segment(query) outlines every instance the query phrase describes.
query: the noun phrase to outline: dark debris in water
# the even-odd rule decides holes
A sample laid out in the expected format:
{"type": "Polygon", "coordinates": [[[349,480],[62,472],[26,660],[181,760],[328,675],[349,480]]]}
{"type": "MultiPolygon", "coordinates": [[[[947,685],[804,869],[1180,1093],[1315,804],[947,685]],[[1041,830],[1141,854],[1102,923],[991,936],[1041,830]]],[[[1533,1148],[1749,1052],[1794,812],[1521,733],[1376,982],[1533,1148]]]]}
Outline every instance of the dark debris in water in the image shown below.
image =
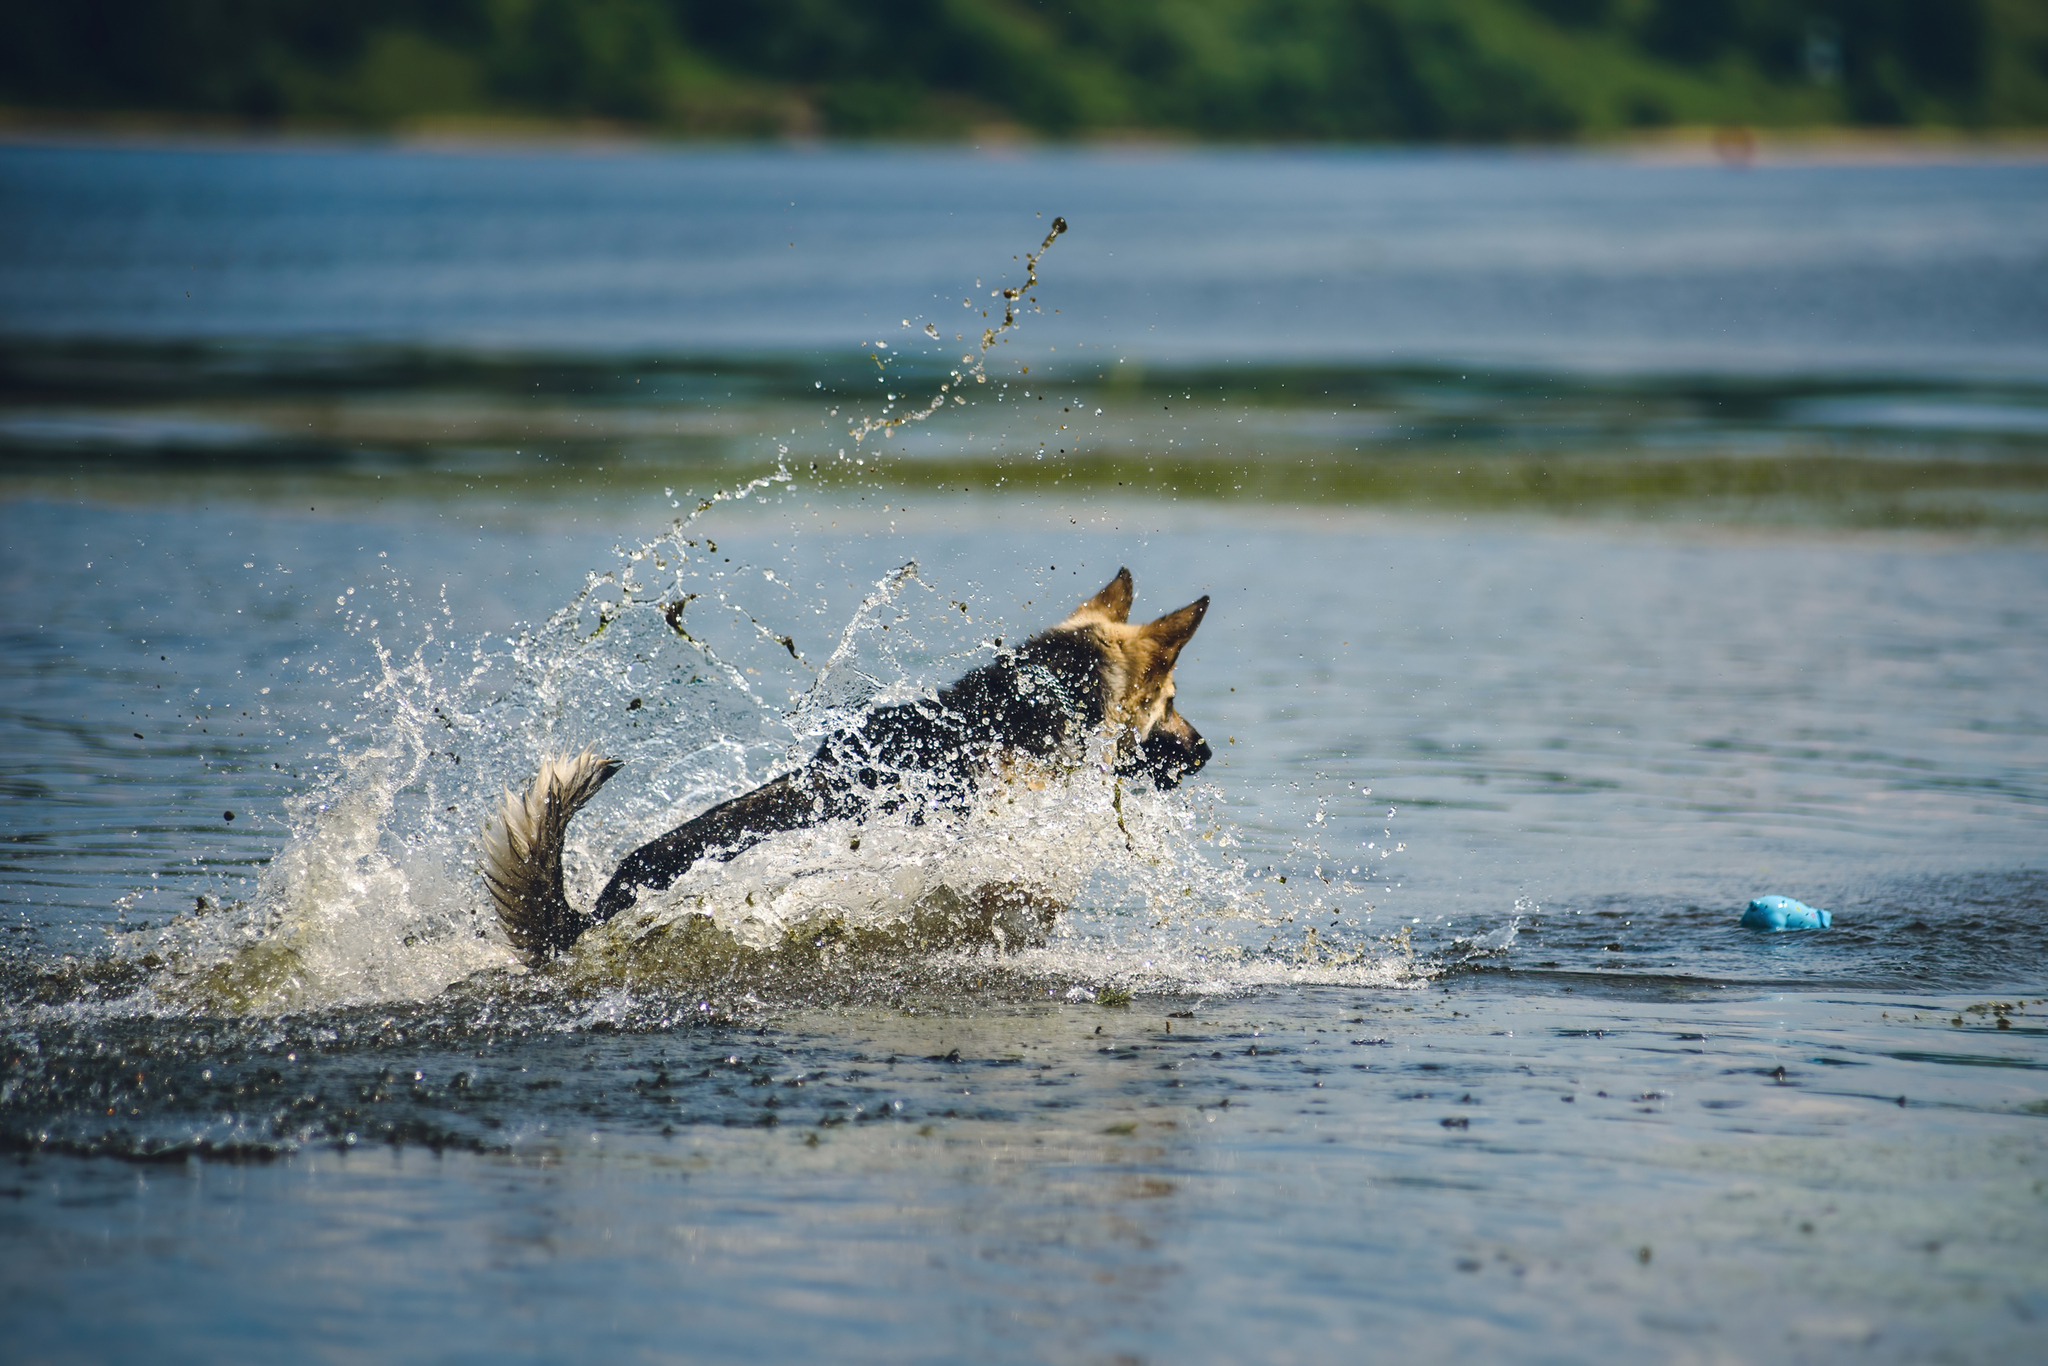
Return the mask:
{"type": "Polygon", "coordinates": [[[499,1021],[342,1017],[264,1024],[215,1021],[169,1030],[160,1022],[102,1022],[72,1030],[44,1029],[36,1039],[12,1032],[0,1057],[0,1147],[146,1160],[262,1160],[312,1146],[392,1145],[442,1150],[503,1151],[575,1130],[777,1123],[797,1116],[811,1123],[899,1118],[883,1083],[844,1073],[828,1078],[805,1049],[726,1016],[679,1021],[656,1033],[611,1029],[546,1032],[515,1010],[499,1021]]]}
{"type": "MultiPolygon", "coordinates": [[[[151,973],[132,962],[104,955],[53,964],[12,957],[1,961],[8,1001],[43,1016],[0,1026],[0,1148],[156,1161],[261,1161],[310,1146],[392,1145],[442,1151],[507,1151],[574,1130],[624,1128],[651,1132],[696,1126],[836,1125],[908,1118],[914,1113],[888,1087],[894,1056],[878,1069],[847,1066],[844,1054],[777,1036],[772,1022],[796,1009],[863,1010],[905,1020],[1056,1007],[1074,983],[1024,974],[992,960],[931,960],[834,976],[796,970],[654,990],[595,989],[564,976],[486,973],[424,1004],[351,1008],[277,1017],[232,1017],[120,1011],[140,1004],[151,973]]],[[[1016,1061],[977,1059],[955,1048],[923,1060],[927,1065],[976,1068],[1016,1061]]]]}
{"type": "MultiPolygon", "coordinates": [[[[0,953],[0,1148],[164,1160],[256,1161],[309,1147],[407,1146],[437,1150],[513,1151],[582,1131],[682,1132],[694,1126],[797,1127],[824,1134],[840,1126],[1004,1113],[932,1078],[986,1076],[1021,1063],[933,1035],[926,1046],[855,1048],[790,1031],[788,1019],[817,1012],[918,1026],[948,1020],[968,1029],[1021,1012],[1078,1012],[1090,1054],[1137,1074],[1155,1064],[1251,1078],[1311,1077],[1335,1062],[1469,1088],[1484,1078],[1460,1063],[1402,1055],[1434,994],[1380,1007],[1347,996],[1324,1038],[1219,1029],[1206,1009],[1165,1009],[1118,982],[1077,982],[1000,957],[952,951],[899,956],[794,951],[746,958],[700,957],[688,977],[651,986],[637,975],[484,972],[424,1003],[357,1007],[272,1017],[218,1015],[153,997],[164,970],[145,956],[0,953]]],[[[1470,1022],[1471,1004],[1501,990],[1563,1012],[1540,1033],[1573,1056],[1605,1056],[1618,1040],[1671,1039],[1674,1055],[1725,1054],[1722,1032],[1675,1019],[1652,1030],[1619,1025],[1602,1000],[1642,1005],[1733,1002],[1746,990],[1782,990],[1788,978],[1732,973],[1715,980],[1680,972],[1507,971],[1491,967],[1444,973],[1443,1022],[1472,1040],[1512,1037],[1470,1022]]],[[[1842,1052],[1831,1042],[1730,1067],[1769,1088],[1811,1086],[1888,1063],[1943,1064],[1948,1071],[2027,1073],[2044,1064],[2011,1051],[2039,1032],[2040,1000],[2008,993],[1939,1010],[1939,1028],[1960,1046],[1842,1052]],[[1971,1054],[1960,1040],[1972,1032],[2009,1047],[1971,1054]]],[[[2024,879],[1996,888],[1951,884],[1943,918],[2005,924],[2036,909],[2044,886],[2024,879]]],[[[1930,915],[1928,897],[1910,913],[1865,914],[1888,966],[1906,976],[1921,964],[1911,925],[1930,915]]],[[[1601,955],[1600,917],[1541,913],[1523,933],[1591,957],[1601,955]]],[[[1639,905],[1627,909],[1636,935],[1669,934],[1691,912],[1639,905]]],[[[1174,1069],[1152,1079],[1172,1088],[1205,1084],[1174,1069]]],[[[2036,924],[2003,937],[2008,950],[2040,932],[2036,924]]],[[[1838,976],[1799,984],[1802,988],[1847,986],[1838,976]]]]}

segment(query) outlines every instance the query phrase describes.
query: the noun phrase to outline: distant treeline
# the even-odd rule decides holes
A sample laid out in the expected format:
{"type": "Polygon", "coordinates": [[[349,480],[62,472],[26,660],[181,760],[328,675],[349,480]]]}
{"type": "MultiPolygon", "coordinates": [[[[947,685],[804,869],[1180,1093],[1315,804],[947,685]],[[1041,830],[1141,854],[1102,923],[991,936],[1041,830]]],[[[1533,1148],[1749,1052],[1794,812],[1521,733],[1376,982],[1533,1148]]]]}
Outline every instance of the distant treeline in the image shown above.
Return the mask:
{"type": "Polygon", "coordinates": [[[933,0],[18,0],[0,9],[0,104],[19,110],[166,116],[305,126],[380,128],[528,120],[595,120],[696,134],[960,137],[1004,125],[1051,136],[1157,133],[1215,139],[1402,140],[1548,139],[1675,124],[2035,127],[2048,125],[2048,5],[2038,0],[933,0]]]}

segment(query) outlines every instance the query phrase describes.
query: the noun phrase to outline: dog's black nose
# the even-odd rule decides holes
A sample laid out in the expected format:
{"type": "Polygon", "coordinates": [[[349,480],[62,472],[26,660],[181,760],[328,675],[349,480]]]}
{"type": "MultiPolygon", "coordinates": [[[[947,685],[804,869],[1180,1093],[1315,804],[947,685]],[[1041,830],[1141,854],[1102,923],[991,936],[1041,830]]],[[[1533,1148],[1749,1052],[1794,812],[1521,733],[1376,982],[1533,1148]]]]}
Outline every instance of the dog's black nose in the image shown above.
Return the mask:
{"type": "Polygon", "coordinates": [[[1158,728],[1141,743],[1134,768],[1152,779],[1156,786],[1163,789],[1176,785],[1182,778],[1200,770],[1212,756],[1211,749],[1198,733],[1180,719],[1174,729],[1158,728]]]}

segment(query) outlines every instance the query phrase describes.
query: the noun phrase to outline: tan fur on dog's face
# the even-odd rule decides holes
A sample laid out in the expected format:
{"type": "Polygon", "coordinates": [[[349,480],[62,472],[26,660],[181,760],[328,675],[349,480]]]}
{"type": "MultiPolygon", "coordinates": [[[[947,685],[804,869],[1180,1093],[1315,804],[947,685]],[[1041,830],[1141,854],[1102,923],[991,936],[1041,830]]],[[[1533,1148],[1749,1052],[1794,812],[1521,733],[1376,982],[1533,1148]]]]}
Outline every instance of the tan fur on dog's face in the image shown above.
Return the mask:
{"type": "Polygon", "coordinates": [[[1133,583],[1126,567],[1103,589],[1081,605],[1055,629],[1091,633],[1100,644],[1103,658],[1102,674],[1107,700],[1107,718],[1113,725],[1128,725],[1142,741],[1170,716],[1175,689],[1172,672],[1182,650],[1201,622],[1210,602],[1207,596],[1149,623],[1133,626],[1127,621],[1133,597],[1133,583]]]}

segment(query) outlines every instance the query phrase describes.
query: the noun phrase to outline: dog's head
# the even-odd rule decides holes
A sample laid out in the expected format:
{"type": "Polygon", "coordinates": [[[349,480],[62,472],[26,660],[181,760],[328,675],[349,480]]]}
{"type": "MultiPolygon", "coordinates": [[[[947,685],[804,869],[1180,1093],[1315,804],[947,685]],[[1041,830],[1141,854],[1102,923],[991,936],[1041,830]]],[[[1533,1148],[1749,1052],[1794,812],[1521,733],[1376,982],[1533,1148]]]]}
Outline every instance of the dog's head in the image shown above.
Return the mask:
{"type": "Polygon", "coordinates": [[[1128,620],[1133,597],[1133,582],[1127,567],[1054,629],[1089,640],[1100,654],[1099,677],[1103,691],[1105,720],[1128,738],[1119,771],[1150,776],[1158,787],[1170,787],[1205,764],[1213,752],[1192,725],[1175,708],[1174,668],[1181,652],[1202,621],[1210,601],[1207,596],[1146,624],[1132,625],[1128,620]]]}

